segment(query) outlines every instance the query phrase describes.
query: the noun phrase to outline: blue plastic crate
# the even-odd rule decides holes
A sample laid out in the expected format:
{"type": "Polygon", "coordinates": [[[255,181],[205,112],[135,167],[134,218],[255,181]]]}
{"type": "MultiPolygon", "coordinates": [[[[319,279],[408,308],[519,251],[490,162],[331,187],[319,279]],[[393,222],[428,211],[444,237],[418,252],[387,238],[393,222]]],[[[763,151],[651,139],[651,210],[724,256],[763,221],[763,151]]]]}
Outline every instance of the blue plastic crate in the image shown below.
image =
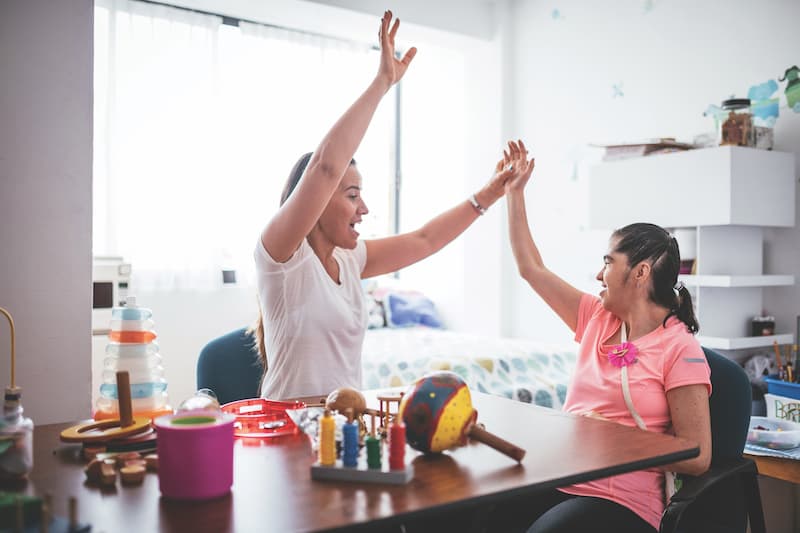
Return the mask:
{"type": "Polygon", "coordinates": [[[800,383],[792,383],[785,381],[779,380],[777,375],[772,375],[768,377],[765,377],[764,380],[767,384],[768,388],[768,393],[800,400],[800,383]]]}

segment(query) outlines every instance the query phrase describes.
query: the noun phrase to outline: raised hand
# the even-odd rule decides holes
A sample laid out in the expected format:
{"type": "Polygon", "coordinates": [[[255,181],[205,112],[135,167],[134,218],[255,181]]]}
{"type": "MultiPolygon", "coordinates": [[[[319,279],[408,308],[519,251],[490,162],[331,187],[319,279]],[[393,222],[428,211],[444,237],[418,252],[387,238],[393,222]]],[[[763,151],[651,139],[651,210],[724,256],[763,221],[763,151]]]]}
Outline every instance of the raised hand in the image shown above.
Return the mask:
{"type": "Polygon", "coordinates": [[[528,152],[523,142],[520,140],[516,142],[509,141],[507,150],[504,150],[504,157],[502,161],[497,163],[499,167],[502,164],[507,176],[504,185],[506,193],[523,190],[531,175],[535,165],[535,160],[532,158],[527,160],[528,152]]]}
{"type": "Polygon", "coordinates": [[[414,47],[410,48],[406,53],[403,58],[398,60],[395,55],[395,38],[400,22],[397,18],[392,25],[393,15],[391,11],[386,11],[382,19],[379,34],[381,49],[381,58],[378,76],[388,82],[389,87],[400,81],[418,50],[414,47]]]}

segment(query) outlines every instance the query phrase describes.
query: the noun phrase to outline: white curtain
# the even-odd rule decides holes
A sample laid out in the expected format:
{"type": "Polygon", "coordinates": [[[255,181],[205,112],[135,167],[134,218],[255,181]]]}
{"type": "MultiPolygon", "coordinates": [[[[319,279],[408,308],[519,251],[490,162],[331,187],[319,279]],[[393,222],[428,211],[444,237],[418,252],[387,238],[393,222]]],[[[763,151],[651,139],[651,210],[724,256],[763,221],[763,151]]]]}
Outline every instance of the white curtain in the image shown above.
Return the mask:
{"type": "MultiPolygon", "coordinates": [[[[94,255],[121,255],[132,264],[136,289],[207,289],[222,286],[221,269],[236,269],[240,283],[253,283],[253,252],[260,230],[277,208],[284,180],[299,154],[313,150],[326,131],[367,84],[378,65],[377,52],[364,45],[359,46],[285,30],[243,23],[239,27],[223,26],[221,18],[163,6],[125,0],[96,1],[95,26],[95,156],[94,179],[94,255]]],[[[364,236],[385,234],[388,230],[394,111],[391,98],[385,99],[356,158],[364,180],[365,196],[373,214],[362,227],[364,236]]]]}

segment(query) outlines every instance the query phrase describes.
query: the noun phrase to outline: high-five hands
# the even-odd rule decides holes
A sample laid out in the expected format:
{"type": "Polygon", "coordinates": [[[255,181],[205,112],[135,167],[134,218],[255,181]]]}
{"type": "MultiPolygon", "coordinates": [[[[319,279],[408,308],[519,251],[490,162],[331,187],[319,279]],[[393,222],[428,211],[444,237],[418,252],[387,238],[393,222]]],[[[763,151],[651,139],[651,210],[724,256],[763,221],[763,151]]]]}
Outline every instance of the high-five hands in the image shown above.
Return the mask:
{"type": "Polygon", "coordinates": [[[535,159],[527,159],[528,153],[523,141],[508,141],[508,149],[504,151],[504,155],[503,160],[499,161],[495,171],[502,171],[506,178],[504,182],[505,192],[508,193],[519,190],[523,190],[531,175],[535,165],[535,159]]]}
{"type": "Polygon", "coordinates": [[[503,159],[499,160],[495,167],[495,172],[485,189],[492,195],[492,202],[513,190],[522,189],[529,178],[534,166],[534,159],[527,160],[527,151],[522,140],[518,141],[509,141],[507,149],[503,153],[503,159]]]}
{"type": "Polygon", "coordinates": [[[393,15],[391,11],[386,11],[382,18],[379,32],[379,36],[381,48],[381,58],[378,76],[386,80],[390,86],[395,84],[402,78],[415,55],[417,51],[416,47],[411,47],[406,53],[402,59],[397,59],[395,55],[395,38],[400,22],[397,18],[392,25],[393,15]]]}

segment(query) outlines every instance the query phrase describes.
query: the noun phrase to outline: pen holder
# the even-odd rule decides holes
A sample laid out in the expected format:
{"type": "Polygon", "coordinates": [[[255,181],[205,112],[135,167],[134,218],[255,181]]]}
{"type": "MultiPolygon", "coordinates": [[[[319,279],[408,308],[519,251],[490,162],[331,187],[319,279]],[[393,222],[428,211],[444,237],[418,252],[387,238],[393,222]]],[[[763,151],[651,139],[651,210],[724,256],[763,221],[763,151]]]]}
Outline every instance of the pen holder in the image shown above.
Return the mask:
{"type": "Polygon", "coordinates": [[[229,492],[233,482],[233,456],[235,416],[217,411],[198,410],[182,412],[178,414],[159,417],[154,420],[157,433],[157,448],[159,459],[158,475],[160,491],[164,497],[185,500],[202,500],[223,496],[229,492]]]}
{"type": "Polygon", "coordinates": [[[770,375],[770,376],[763,378],[768,388],[768,393],[793,399],[800,400],[800,383],[792,383],[785,381],[779,379],[777,375],[770,375]]]}

